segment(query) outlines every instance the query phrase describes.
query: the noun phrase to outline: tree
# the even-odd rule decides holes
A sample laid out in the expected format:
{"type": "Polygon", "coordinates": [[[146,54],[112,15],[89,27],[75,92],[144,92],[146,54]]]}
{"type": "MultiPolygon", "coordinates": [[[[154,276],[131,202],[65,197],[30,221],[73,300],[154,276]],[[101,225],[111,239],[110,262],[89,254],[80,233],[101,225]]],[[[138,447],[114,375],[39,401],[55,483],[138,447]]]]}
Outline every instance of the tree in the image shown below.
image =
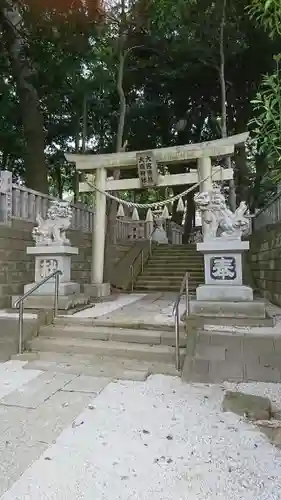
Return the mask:
{"type": "Polygon", "coordinates": [[[42,192],[48,192],[47,171],[47,166],[45,160],[44,150],[45,136],[43,124],[43,120],[37,91],[32,81],[36,73],[36,71],[28,55],[29,50],[24,31],[22,16],[19,7],[11,2],[7,2],[5,7],[0,9],[0,24],[2,31],[3,42],[9,59],[12,74],[16,85],[17,95],[19,100],[21,119],[24,131],[24,150],[26,169],[26,182],[29,187],[36,189],[42,192]]]}
{"type": "Polygon", "coordinates": [[[86,3],[81,0],[54,2],[50,0],[35,1],[27,0],[23,3],[16,0],[3,0],[0,9],[0,26],[2,41],[11,70],[11,74],[14,80],[20,111],[21,122],[23,129],[23,152],[25,168],[24,177],[28,187],[44,192],[48,192],[48,167],[45,154],[46,138],[46,128],[44,122],[44,111],[42,107],[43,96],[38,86],[39,79],[38,75],[42,66],[42,61],[38,61],[35,65],[33,40],[35,33],[43,37],[47,46],[50,38],[59,37],[66,21],[74,30],[74,35],[77,27],[94,20],[101,14],[99,0],[92,0],[86,3]]]}
{"type": "MultiPolygon", "coordinates": [[[[281,181],[281,74],[280,69],[281,55],[281,51],[274,56],[275,66],[275,71],[271,74],[266,74],[263,78],[261,86],[256,96],[252,101],[254,113],[254,116],[250,122],[250,126],[252,130],[252,136],[256,143],[259,153],[267,159],[269,171],[268,174],[271,179],[277,183],[281,181]]],[[[279,1],[275,0],[252,0],[249,9],[250,14],[256,21],[260,25],[268,32],[271,38],[281,40],[281,5],[279,1]]]]}

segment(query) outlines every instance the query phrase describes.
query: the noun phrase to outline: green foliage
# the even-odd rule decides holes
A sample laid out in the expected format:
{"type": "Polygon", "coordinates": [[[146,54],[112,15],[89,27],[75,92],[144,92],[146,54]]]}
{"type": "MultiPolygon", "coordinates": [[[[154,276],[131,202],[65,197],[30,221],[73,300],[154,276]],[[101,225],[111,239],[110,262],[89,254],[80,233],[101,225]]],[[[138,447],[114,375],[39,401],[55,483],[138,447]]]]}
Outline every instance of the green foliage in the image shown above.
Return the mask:
{"type": "MultiPolygon", "coordinates": [[[[255,98],[251,101],[253,106],[254,116],[249,124],[252,129],[252,137],[256,142],[259,153],[265,156],[268,162],[269,170],[266,175],[276,183],[280,182],[281,176],[281,74],[280,69],[281,53],[274,56],[275,66],[275,71],[271,74],[266,74],[263,78],[260,88],[255,98]]],[[[268,32],[271,38],[277,37],[281,35],[281,4],[279,0],[252,0],[249,9],[250,14],[256,21],[260,25],[268,32]]]]}
{"type": "MultiPolygon", "coordinates": [[[[130,51],[126,59],[123,84],[127,103],[127,109],[124,136],[128,141],[127,150],[134,150],[188,143],[217,138],[221,134],[218,125],[221,113],[219,36],[223,1],[212,2],[205,0],[126,0],[125,49],[130,51]],[[178,122],[185,125],[177,130],[178,122]]],[[[116,77],[118,66],[118,40],[120,28],[120,0],[107,3],[111,10],[103,14],[103,22],[82,7],[87,3],[80,0],[56,1],[60,8],[50,12],[50,6],[56,4],[55,0],[24,0],[27,6],[24,10],[24,33],[29,59],[36,70],[31,80],[39,95],[40,105],[44,118],[45,141],[51,191],[56,194],[73,189],[76,181],[74,168],[65,161],[64,152],[81,152],[84,137],[88,153],[114,152],[119,112],[119,98],[116,87],[116,77]]],[[[225,32],[225,68],[227,95],[228,134],[243,132],[252,116],[251,101],[255,95],[263,74],[270,74],[272,70],[272,55],[278,45],[245,14],[246,0],[227,0],[225,32]]],[[[24,137],[20,119],[19,104],[5,50],[0,53],[1,80],[0,85],[0,153],[1,167],[12,169],[15,175],[25,176],[24,155],[24,137]]],[[[252,188],[256,181],[250,166],[245,164],[237,192],[252,188]]],[[[139,200],[152,199],[157,193],[136,193],[139,200]]],[[[172,172],[185,171],[191,164],[168,167],[172,172]]],[[[261,111],[265,112],[261,104],[256,103],[254,112],[257,119],[261,111]]],[[[274,117],[277,112],[277,104],[274,109],[274,117]]],[[[255,130],[260,128],[252,123],[255,130]]]]}
{"type": "Polygon", "coordinates": [[[248,10],[250,14],[262,27],[267,30],[272,38],[277,35],[281,36],[281,4],[280,0],[252,0],[248,10]]]}
{"type": "Polygon", "coordinates": [[[281,74],[277,63],[277,70],[271,75],[266,75],[263,79],[260,90],[252,102],[255,115],[252,119],[249,124],[252,128],[252,137],[257,141],[259,152],[263,154],[268,158],[274,180],[280,181],[281,177],[281,74]]]}

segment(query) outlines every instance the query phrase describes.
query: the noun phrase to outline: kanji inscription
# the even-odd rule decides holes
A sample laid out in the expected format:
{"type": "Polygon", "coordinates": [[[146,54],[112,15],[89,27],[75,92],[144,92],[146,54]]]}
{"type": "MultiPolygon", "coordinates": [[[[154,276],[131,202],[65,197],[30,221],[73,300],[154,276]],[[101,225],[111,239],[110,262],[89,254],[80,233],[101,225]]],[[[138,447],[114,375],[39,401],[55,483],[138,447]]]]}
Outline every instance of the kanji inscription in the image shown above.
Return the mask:
{"type": "Polygon", "coordinates": [[[212,257],[210,260],[210,270],[211,278],[215,280],[235,280],[237,276],[236,265],[236,261],[234,257],[223,256],[221,257],[212,257]]]}
{"type": "Polygon", "coordinates": [[[152,152],[146,152],[142,153],[138,153],[136,154],[139,178],[143,187],[149,187],[157,185],[158,178],[158,174],[157,165],[155,158],[152,152]]]}
{"type": "Polygon", "coordinates": [[[44,259],[40,261],[40,276],[41,278],[45,278],[58,269],[58,261],[55,259],[44,259]]]}

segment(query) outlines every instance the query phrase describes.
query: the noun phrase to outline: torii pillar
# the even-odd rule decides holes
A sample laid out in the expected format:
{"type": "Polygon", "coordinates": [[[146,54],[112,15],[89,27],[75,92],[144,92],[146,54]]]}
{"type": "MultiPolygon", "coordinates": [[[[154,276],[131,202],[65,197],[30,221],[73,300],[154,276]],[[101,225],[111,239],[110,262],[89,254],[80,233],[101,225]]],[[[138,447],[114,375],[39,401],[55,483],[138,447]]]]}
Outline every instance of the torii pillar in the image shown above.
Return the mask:
{"type": "Polygon", "coordinates": [[[100,298],[110,295],[110,283],[103,283],[104,273],[105,236],[106,232],[106,196],[102,193],[106,191],[107,170],[104,167],[96,168],[95,186],[103,192],[96,190],[95,197],[95,211],[93,223],[92,248],[91,285],[86,285],[84,289],[86,294],[92,297],[100,298]]]}

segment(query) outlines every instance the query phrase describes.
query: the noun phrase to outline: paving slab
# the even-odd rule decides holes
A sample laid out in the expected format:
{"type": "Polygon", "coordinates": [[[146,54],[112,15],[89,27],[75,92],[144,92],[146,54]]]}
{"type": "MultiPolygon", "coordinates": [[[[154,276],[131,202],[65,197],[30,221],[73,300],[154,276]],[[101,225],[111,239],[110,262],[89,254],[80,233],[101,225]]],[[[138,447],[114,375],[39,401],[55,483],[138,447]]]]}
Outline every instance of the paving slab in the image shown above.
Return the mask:
{"type": "Polygon", "coordinates": [[[93,377],[106,377],[107,379],[124,378],[124,373],[128,375],[128,380],[134,379],[134,373],[138,374],[136,380],[139,380],[138,372],[161,373],[169,375],[179,375],[174,366],[166,363],[150,363],[127,359],[123,360],[119,359],[114,359],[106,357],[102,358],[95,356],[91,360],[83,359],[78,355],[70,356],[60,356],[56,353],[40,353],[40,359],[31,362],[26,365],[26,369],[39,369],[43,371],[47,371],[63,373],[83,374],[93,377]]]}
{"type": "MultiPolygon", "coordinates": [[[[174,318],[172,313],[174,304],[178,294],[174,292],[160,292],[156,294],[153,293],[149,294],[139,294],[138,299],[126,305],[124,305],[113,310],[109,310],[103,314],[97,316],[100,320],[107,321],[112,321],[116,320],[118,324],[123,321],[125,323],[129,321],[133,324],[135,323],[142,324],[148,323],[156,325],[174,325],[174,318]]],[[[185,301],[183,298],[180,302],[179,308],[180,316],[185,312],[185,301]]],[[[87,310],[83,312],[83,317],[87,318],[87,310]]]]}
{"type": "Polygon", "coordinates": [[[104,377],[95,377],[80,375],[75,378],[63,387],[62,390],[64,392],[82,392],[95,394],[99,394],[109,383],[109,379],[104,377]]]}
{"type": "Polygon", "coordinates": [[[93,399],[93,394],[77,393],[65,392],[59,391],[48,399],[44,404],[34,409],[29,409],[20,407],[0,406],[0,495],[12,485],[21,475],[26,469],[30,465],[48,448],[61,433],[93,399]]]}
{"type": "Polygon", "coordinates": [[[26,365],[26,362],[18,361],[9,361],[5,363],[0,363],[0,400],[6,396],[13,391],[15,391],[29,382],[35,379],[43,373],[39,370],[26,371],[21,369],[26,365]]]}
{"type": "Polygon", "coordinates": [[[73,374],[67,374],[46,372],[41,374],[29,383],[22,386],[1,399],[0,404],[5,405],[27,408],[36,408],[49,398],[60,389],[61,389],[77,376],[73,374]]]}

